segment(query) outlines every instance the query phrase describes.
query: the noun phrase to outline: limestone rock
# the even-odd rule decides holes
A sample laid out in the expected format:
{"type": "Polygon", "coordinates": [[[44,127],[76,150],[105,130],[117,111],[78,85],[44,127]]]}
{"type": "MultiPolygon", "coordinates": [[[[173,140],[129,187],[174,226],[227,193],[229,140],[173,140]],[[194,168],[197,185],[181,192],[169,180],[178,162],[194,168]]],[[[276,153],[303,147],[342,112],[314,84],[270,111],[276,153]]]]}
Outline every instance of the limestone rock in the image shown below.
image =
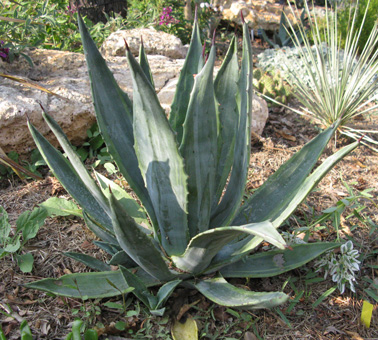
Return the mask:
{"type": "Polygon", "coordinates": [[[104,56],[125,56],[125,46],[124,39],[128,44],[133,55],[138,55],[141,38],[142,36],[145,50],[147,55],[162,55],[170,58],[179,59],[184,59],[187,52],[187,48],[183,46],[181,40],[173,35],[160,31],[158,31],[152,28],[136,28],[138,29],[124,30],[120,30],[113,33],[105,40],[100,50],[104,56]]]}
{"type": "MultiPolygon", "coordinates": [[[[85,59],[82,54],[59,51],[36,49],[28,53],[36,65],[32,70],[23,59],[11,64],[0,62],[0,72],[18,76],[35,82],[68,99],[64,100],[39,91],[22,86],[15,82],[0,78],[0,145],[6,153],[13,150],[21,154],[25,153],[36,147],[31,137],[26,124],[26,115],[30,118],[31,122],[49,139],[57,145],[42,118],[39,102],[43,105],[46,110],[61,126],[73,144],[78,145],[87,138],[86,130],[95,122],[95,117],[85,59]]],[[[183,65],[183,59],[173,60],[163,56],[148,56],[149,62],[153,73],[156,90],[158,93],[172,77],[176,77],[183,65]]],[[[131,96],[132,90],[131,76],[127,64],[126,57],[109,57],[107,62],[121,88],[131,96]]]]}

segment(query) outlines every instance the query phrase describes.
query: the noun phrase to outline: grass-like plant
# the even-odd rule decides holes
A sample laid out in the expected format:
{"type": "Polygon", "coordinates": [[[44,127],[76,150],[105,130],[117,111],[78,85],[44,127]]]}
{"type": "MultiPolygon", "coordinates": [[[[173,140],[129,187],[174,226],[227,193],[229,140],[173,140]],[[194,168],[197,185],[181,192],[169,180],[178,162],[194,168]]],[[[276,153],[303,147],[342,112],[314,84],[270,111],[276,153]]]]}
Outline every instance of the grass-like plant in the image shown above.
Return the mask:
{"type": "MultiPolygon", "coordinates": [[[[378,80],[378,22],[374,25],[363,51],[359,50],[359,40],[364,27],[364,22],[367,13],[366,9],[361,25],[357,28],[356,24],[358,1],[355,6],[351,6],[347,34],[343,51],[341,47],[341,39],[338,21],[338,10],[337,5],[333,11],[326,6],[325,11],[325,25],[320,26],[318,18],[315,11],[310,10],[306,2],[305,9],[308,17],[311,34],[307,35],[307,28],[299,24],[298,35],[293,36],[299,55],[298,64],[305,65],[305,77],[303,70],[294,60],[287,63],[290,74],[288,80],[296,89],[292,92],[304,106],[304,114],[310,115],[317,119],[323,126],[330,126],[340,120],[339,132],[355,139],[363,138],[363,143],[368,142],[378,144],[375,140],[365,135],[365,133],[378,133],[378,131],[356,129],[351,126],[353,118],[375,110],[378,106],[377,102],[378,80]],[[311,46],[309,35],[313,40],[313,46],[311,46]]],[[[290,29],[294,32],[294,27],[289,23],[290,29]]]]}
{"type": "Polygon", "coordinates": [[[244,277],[262,278],[280,274],[303,265],[338,244],[334,243],[299,244],[289,248],[277,230],[327,172],[340,160],[357,146],[358,142],[347,146],[325,160],[315,171],[311,173],[321,154],[338,126],[338,121],[306,145],[278,170],[241,206],[249,167],[250,151],[250,116],[252,109],[252,51],[248,26],[243,24],[243,52],[239,69],[236,38],[232,40],[227,54],[214,80],[213,73],[216,51],[214,40],[208,59],[204,58],[197,21],[195,22],[188,54],[179,79],[169,119],[158,101],[146,55],[141,47],[139,64],[127,48],[126,54],[133,81],[133,103],[119,87],[83,23],[79,17],[79,26],[86,56],[98,124],[108,149],[120,171],[139,198],[144,209],[128,195],[125,190],[98,173],[92,178],[57,123],[44,111],[43,117],[59,141],[69,159],[56,149],[29,123],[29,128],[40,151],[54,174],[81,207],[87,225],[99,239],[93,242],[112,256],[109,262],[105,263],[87,255],[72,253],[66,254],[100,272],[67,274],[57,279],[45,279],[26,285],[31,288],[41,289],[62,296],[98,298],[125,294],[131,290],[155,314],[161,315],[164,311],[164,304],[177,285],[196,289],[212,301],[225,306],[248,309],[273,307],[286,301],[288,297],[282,292],[262,292],[246,291],[227,282],[225,278],[244,277]],[[279,248],[251,255],[264,240],[279,248]],[[161,286],[155,296],[148,290],[150,286],[161,286]],[[119,270],[111,271],[111,265],[119,266],[119,270]]]}

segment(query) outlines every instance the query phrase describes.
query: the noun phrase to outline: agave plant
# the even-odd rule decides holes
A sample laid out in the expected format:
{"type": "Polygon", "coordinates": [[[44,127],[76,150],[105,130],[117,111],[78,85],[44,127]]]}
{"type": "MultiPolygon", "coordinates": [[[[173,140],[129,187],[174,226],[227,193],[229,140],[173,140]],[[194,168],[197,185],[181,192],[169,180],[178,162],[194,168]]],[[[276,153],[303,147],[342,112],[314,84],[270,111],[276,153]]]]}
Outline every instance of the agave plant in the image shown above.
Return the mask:
{"type": "Polygon", "coordinates": [[[84,263],[98,272],[68,274],[56,279],[45,279],[26,285],[31,288],[41,289],[61,296],[99,298],[125,294],[131,291],[147,305],[154,314],[164,313],[164,303],[177,285],[196,289],[212,301],[225,306],[248,309],[273,307],[286,301],[288,297],[282,292],[259,292],[247,291],[232,285],[225,279],[236,277],[270,277],[303,265],[329,249],[337,247],[337,243],[301,244],[288,248],[277,229],[321,179],[336,163],[357,146],[357,142],[346,147],[328,158],[311,174],[313,168],[338,125],[336,123],[306,145],[287,162],[252,196],[241,207],[250,159],[250,115],[252,108],[252,57],[248,26],[243,24],[242,56],[239,70],[236,38],[232,40],[226,57],[214,80],[213,73],[216,50],[214,42],[206,62],[203,55],[198,26],[195,21],[189,51],[179,79],[169,119],[159,103],[155,92],[148,61],[141,45],[139,64],[127,48],[126,54],[133,81],[133,101],[120,89],[80,18],[79,25],[87,61],[97,119],[103,138],[120,171],[140,200],[144,208],[139,205],[120,187],[97,172],[94,180],[73,150],[66,136],[54,120],[44,111],[43,116],[65,151],[68,160],[56,149],[28,122],[30,130],[39,149],[55,175],[84,211],[85,222],[98,238],[94,243],[113,257],[106,264],[87,255],[71,253],[67,255],[84,263]],[[275,248],[269,251],[251,254],[264,241],[271,243],[275,248]],[[148,287],[161,285],[156,296],[149,292],[148,287]],[[119,266],[118,270],[111,271],[111,265],[119,266]]]}

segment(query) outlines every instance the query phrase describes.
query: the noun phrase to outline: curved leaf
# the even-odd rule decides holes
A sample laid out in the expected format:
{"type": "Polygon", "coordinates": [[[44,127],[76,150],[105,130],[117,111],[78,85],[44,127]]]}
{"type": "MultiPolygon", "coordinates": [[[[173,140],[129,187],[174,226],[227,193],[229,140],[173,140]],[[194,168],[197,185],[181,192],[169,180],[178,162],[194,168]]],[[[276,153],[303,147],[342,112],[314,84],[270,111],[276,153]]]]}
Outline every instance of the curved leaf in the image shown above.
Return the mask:
{"type": "Polygon", "coordinates": [[[194,237],[190,242],[187,249],[183,255],[179,257],[173,256],[172,259],[176,266],[181,270],[195,274],[198,274],[207,269],[213,258],[223,247],[234,239],[245,234],[253,235],[260,237],[269,242],[282,249],[287,245],[281,236],[269,221],[264,222],[234,227],[221,227],[208,230],[194,237]]]}
{"type": "Polygon", "coordinates": [[[183,159],[179,153],[174,133],[170,127],[164,111],[161,107],[155,92],[139,65],[127,49],[127,56],[133,80],[134,96],[134,117],[135,149],[142,174],[156,214],[161,234],[161,244],[168,255],[177,255],[183,253],[188,242],[187,212],[187,177],[185,173],[183,159]]]}
{"type": "Polygon", "coordinates": [[[258,278],[275,276],[302,266],[325,252],[340,246],[340,243],[326,243],[321,242],[317,243],[292,245],[291,249],[279,250],[274,250],[249,256],[237,262],[222,268],[220,272],[223,276],[228,278],[237,277],[241,277],[258,278]]]}
{"type": "MultiPolygon", "coordinates": [[[[298,189],[296,194],[276,218],[272,221],[273,225],[277,228],[292,214],[297,207],[315,187],[320,181],[337,163],[358,146],[358,141],[343,148],[328,158],[309,176],[302,183],[302,184],[298,189]]],[[[225,264],[230,261],[234,262],[242,258],[253,249],[255,249],[262,240],[256,237],[254,238],[249,237],[239,242],[227,245],[218,253],[213,262],[214,265],[218,264],[218,268],[222,267],[225,264]]]]}
{"type": "Polygon", "coordinates": [[[209,226],[210,215],[215,193],[215,178],[217,158],[217,115],[214,96],[213,71],[216,51],[213,45],[207,62],[201,72],[196,75],[183,129],[183,138],[180,147],[180,152],[185,160],[185,169],[188,176],[188,225],[191,238],[199,232],[207,230],[209,226]]]}
{"type": "MultiPolygon", "coordinates": [[[[123,277],[119,269],[118,271],[95,272],[87,273],[78,273],[65,275],[57,279],[44,279],[24,285],[28,288],[41,290],[60,296],[79,298],[87,297],[88,298],[102,298],[116,296],[120,295],[121,293],[128,293],[130,290],[123,277]]],[[[144,283],[147,287],[159,285],[159,281],[149,275],[141,269],[135,269],[134,272],[144,283]]]]}
{"type": "Polygon", "coordinates": [[[287,161],[272,175],[268,179],[247,201],[240,209],[232,224],[237,225],[262,221],[267,219],[272,220],[280,215],[283,210],[288,206],[298,191],[300,187],[315,165],[317,161],[333,134],[337,128],[337,124],[327,129],[321,133],[315,138],[305,145],[301,150],[296,153],[287,161]]]}
{"type": "Polygon", "coordinates": [[[248,291],[234,286],[230,284],[222,277],[203,279],[197,282],[193,281],[191,283],[195,288],[207,298],[216,303],[223,306],[249,310],[252,309],[271,308],[280,305],[288,300],[288,296],[281,292],[258,292],[248,291]]]}

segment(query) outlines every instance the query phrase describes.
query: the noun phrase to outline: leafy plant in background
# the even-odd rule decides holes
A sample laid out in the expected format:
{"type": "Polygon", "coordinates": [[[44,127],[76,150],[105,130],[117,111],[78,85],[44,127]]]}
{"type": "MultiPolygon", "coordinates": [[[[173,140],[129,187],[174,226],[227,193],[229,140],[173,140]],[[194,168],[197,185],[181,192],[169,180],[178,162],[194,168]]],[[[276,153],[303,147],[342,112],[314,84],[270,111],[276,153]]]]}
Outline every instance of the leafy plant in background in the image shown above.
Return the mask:
{"type": "MultiPolygon", "coordinates": [[[[287,61],[286,66],[290,73],[288,80],[291,85],[295,87],[293,93],[304,106],[305,114],[312,116],[325,126],[329,126],[340,120],[338,132],[355,139],[362,139],[363,144],[370,143],[378,144],[376,140],[363,135],[368,132],[377,133],[378,131],[369,131],[353,128],[352,123],[353,118],[363,115],[377,108],[377,95],[378,85],[377,81],[378,65],[378,21],[370,32],[368,42],[360,52],[358,42],[364,29],[364,21],[362,21],[361,26],[357,27],[358,1],[350,17],[347,35],[345,39],[345,46],[342,52],[341,47],[339,25],[337,20],[339,13],[337,7],[333,13],[326,7],[325,17],[327,21],[323,33],[318,24],[316,13],[309,10],[307,3],[305,10],[309,18],[311,34],[314,40],[314,45],[312,49],[304,27],[300,25],[300,35],[295,37],[295,44],[299,58],[287,61]],[[325,42],[321,39],[325,36],[325,42]],[[300,46],[303,40],[304,46],[300,46]]],[[[292,33],[295,29],[289,22],[292,33]]],[[[369,8],[370,0],[365,7],[369,8]]],[[[368,12],[363,13],[365,19],[368,12]]]]}
{"type": "MultiPolygon", "coordinates": [[[[25,320],[21,322],[20,327],[20,339],[23,340],[33,340],[33,337],[29,326],[26,320],[25,320]]],[[[7,339],[0,325],[0,340],[7,340],[7,339]]]]}
{"type": "Polygon", "coordinates": [[[8,215],[5,209],[0,206],[0,258],[10,255],[14,255],[22,272],[31,272],[33,267],[34,259],[32,254],[25,252],[24,246],[25,246],[27,242],[36,236],[40,228],[44,224],[46,217],[68,216],[72,215],[82,217],[83,215],[81,210],[72,202],[65,199],[61,199],[56,197],[52,197],[39,205],[31,211],[25,211],[19,216],[16,222],[16,227],[13,232],[9,222],[8,215]]]}
{"type": "Polygon", "coordinates": [[[287,250],[285,242],[277,230],[327,172],[340,160],[358,146],[358,141],[347,146],[325,160],[316,170],[311,173],[318,159],[338,126],[338,122],[320,134],[299,151],[277,171],[240,207],[249,166],[250,148],[250,116],[252,108],[252,54],[248,25],[243,23],[243,53],[239,70],[236,39],[232,40],[227,54],[214,81],[213,72],[216,51],[214,41],[208,59],[205,63],[197,22],[195,22],[188,54],[180,75],[169,119],[160,105],[152,84],[151,72],[142,46],[139,64],[127,49],[127,56],[133,80],[133,103],[119,87],[80,17],[79,24],[87,60],[98,124],[108,149],[120,171],[142,203],[145,211],[121,187],[95,172],[97,183],[92,178],[57,123],[44,111],[43,117],[57,138],[67,156],[68,160],[56,149],[28,122],[31,133],[41,153],[57,178],[82,208],[87,226],[102,240],[93,242],[112,256],[107,264],[89,256],[72,252],[67,254],[100,272],[65,275],[58,279],[45,279],[26,285],[30,288],[41,289],[61,296],[99,298],[125,294],[129,289],[149,307],[154,314],[161,315],[164,311],[164,303],[177,285],[196,289],[212,301],[225,306],[248,309],[273,307],[286,301],[288,297],[282,292],[256,292],[243,290],[228,283],[225,278],[240,277],[270,277],[301,266],[328,250],[337,247],[338,243],[297,244],[287,250]],[[264,240],[280,249],[249,255],[264,240]],[[162,286],[154,296],[149,290],[149,286],[162,286]],[[118,271],[111,271],[110,265],[119,265],[118,271]],[[228,177],[229,183],[222,196],[228,177]]]}
{"type": "MultiPolygon", "coordinates": [[[[67,336],[64,340],[82,340],[81,333],[82,333],[83,321],[79,320],[75,320],[72,325],[72,330],[67,336]]],[[[20,340],[33,340],[32,332],[26,320],[23,320],[20,325],[20,340]]],[[[89,329],[84,332],[84,340],[97,340],[98,336],[97,332],[93,329],[89,329]]],[[[7,340],[7,339],[0,325],[0,340],[7,340]]],[[[12,317],[11,315],[8,316],[12,317]]]]}
{"type": "MultiPolygon", "coordinates": [[[[31,65],[33,63],[24,51],[27,47],[39,47],[47,49],[54,49],[67,50],[77,52],[82,50],[80,36],[77,32],[77,26],[76,22],[77,12],[77,8],[68,8],[69,4],[69,0],[53,0],[37,1],[25,0],[17,2],[5,0],[0,10],[0,32],[3,32],[0,38],[6,43],[1,47],[9,49],[9,61],[12,62],[14,58],[20,55],[26,58],[31,65]]],[[[98,46],[113,32],[125,26],[127,20],[118,15],[111,16],[107,15],[107,22],[94,24],[89,20],[84,18],[85,22],[89,29],[98,46]]]]}
{"type": "Polygon", "coordinates": [[[34,259],[31,253],[20,254],[27,241],[35,237],[39,229],[44,223],[47,216],[47,211],[43,208],[36,208],[31,211],[27,211],[19,216],[16,222],[16,228],[12,237],[12,229],[8,219],[8,215],[5,209],[0,206],[0,258],[11,254],[15,256],[18,264],[22,272],[31,272],[32,270],[34,259]]]}
{"type": "Polygon", "coordinates": [[[128,1],[128,8],[127,23],[128,27],[147,27],[151,26],[158,30],[160,30],[174,35],[181,39],[184,44],[187,44],[190,40],[190,28],[188,31],[189,24],[184,16],[184,5],[183,1],[173,0],[164,1],[160,0],[155,0],[151,1],[145,0],[141,1],[137,0],[128,1]]]}

